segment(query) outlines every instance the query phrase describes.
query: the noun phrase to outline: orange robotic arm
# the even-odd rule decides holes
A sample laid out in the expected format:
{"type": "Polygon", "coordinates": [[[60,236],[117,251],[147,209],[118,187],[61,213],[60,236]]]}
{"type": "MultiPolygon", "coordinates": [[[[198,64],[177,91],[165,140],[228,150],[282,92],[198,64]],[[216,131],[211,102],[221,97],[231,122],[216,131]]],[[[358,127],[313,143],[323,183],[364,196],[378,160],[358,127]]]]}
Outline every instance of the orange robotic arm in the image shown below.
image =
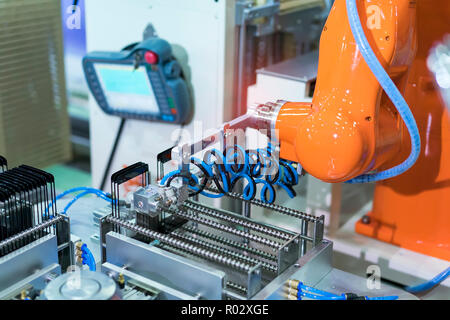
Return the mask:
{"type": "Polygon", "coordinates": [[[366,37],[379,62],[409,104],[418,129],[410,137],[409,130],[398,111],[380,85],[364,58],[356,43],[348,15],[346,0],[336,0],[322,33],[320,46],[319,67],[316,88],[312,103],[284,103],[268,104],[269,112],[264,110],[263,115],[270,114],[263,119],[270,119],[271,130],[276,129],[280,144],[280,157],[300,163],[308,173],[326,182],[342,182],[376,170],[378,174],[392,169],[411,157],[413,151],[419,149],[413,166],[395,178],[379,181],[376,185],[372,210],[356,224],[356,232],[403,247],[450,261],[450,115],[437,91],[426,62],[432,47],[449,32],[450,0],[357,0],[357,7],[360,20],[366,37]]]}
{"type": "MultiPolygon", "coordinates": [[[[336,0],[321,36],[318,74],[316,88],[312,103],[285,103],[278,112],[275,126],[280,142],[281,157],[301,164],[308,173],[324,181],[331,182],[343,182],[370,171],[387,169],[400,163],[406,158],[402,148],[410,150],[409,136],[401,118],[361,54],[352,33],[347,13],[346,0],[336,0]]],[[[416,8],[415,1],[394,0],[374,0],[372,1],[357,1],[358,10],[365,34],[378,59],[400,90],[404,87],[409,68],[414,59],[416,50],[416,8]]]]}

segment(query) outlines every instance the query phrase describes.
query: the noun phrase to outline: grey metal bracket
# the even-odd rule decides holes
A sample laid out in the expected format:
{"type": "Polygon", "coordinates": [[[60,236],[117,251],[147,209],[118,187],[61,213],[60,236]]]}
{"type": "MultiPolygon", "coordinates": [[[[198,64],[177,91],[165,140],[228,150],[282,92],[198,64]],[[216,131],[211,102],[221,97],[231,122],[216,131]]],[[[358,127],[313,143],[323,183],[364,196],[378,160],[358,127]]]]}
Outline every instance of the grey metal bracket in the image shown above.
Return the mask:
{"type": "Polygon", "coordinates": [[[278,275],[285,271],[289,267],[300,257],[300,236],[295,236],[291,240],[287,242],[279,249],[278,254],[278,275]]]}
{"type": "Polygon", "coordinates": [[[248,271],[247,292],[247,298],[249,299],[252,297],[261,290],[262,286],[261,279],[261,264],[259,263],[256,265],[248,271]]]}
{"type": "Polygon", "coordinates": [[[269,3],[262,5],[258,6],[254,6],[251,1],[241,1],[236,3],[236,13],[235,17],[236,25],[245,25],[247,21],[250,21],[259,18],[266,17],[270,17],[276,14],[280,11],[280,5],[278,1],[269,3]]]}

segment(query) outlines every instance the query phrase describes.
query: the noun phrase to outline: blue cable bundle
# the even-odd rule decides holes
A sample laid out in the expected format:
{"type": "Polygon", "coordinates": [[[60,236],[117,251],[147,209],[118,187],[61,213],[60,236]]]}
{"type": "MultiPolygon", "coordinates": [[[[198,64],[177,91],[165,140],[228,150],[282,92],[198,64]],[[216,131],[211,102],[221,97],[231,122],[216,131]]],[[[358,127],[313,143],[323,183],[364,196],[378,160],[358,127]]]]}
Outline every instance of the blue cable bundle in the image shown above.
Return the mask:
{"type": "Polygon", "coordinates": [[[265,149],[249,150],[245,150],[239,145],[226,148],[224,152],[214,149],[207,151],[203,160],[192,157],[190,163],[195,166],[203,173],[203,177],[200,178],[191,172],[183,173],[178,169],[164,176],[159,184],[169,186],[173,179],[180,177],[188,181],[189,186],[192,191],[190,196],[201,194],[207,197],[214,198],[220,198],[233,190],[239,180],[246,182],[243,191],[243,196],[245,200],[251,200],[256,197],[257,189],[257,184],[262,185],[259,199],[265,203],[273,203],[276,198],[276,194],[275,185],[283,190],[292,198],[296,196],[293,186],[297,185],[299,179],[297,171],[291,162],[280,159],[275,159],[272,153],[273,148],[271,144],[265,149]],[[209,193],[203,190],[212,181],[220,192],[217,193],[209,193]]]}
{"type": "Polygon", "coordinates": [[[298,301],[303,297],[316,300],[397,300],[399,296],[367,297],[369,296],[359,296],[355,294],[343,294],[339,295],[311,287],[306,285],[299,281],[297,288],[298,291],[297,296],[298,301]]]}
{"type": "Polygon", "coordinates": [[[83,266],[84,265],[88,265],[90,271],[96,271],[96,268],[95,259],[92,253],[88,248],[86,244],[84,244],[81,246],[82,256],[81,254],[83,266]]]}

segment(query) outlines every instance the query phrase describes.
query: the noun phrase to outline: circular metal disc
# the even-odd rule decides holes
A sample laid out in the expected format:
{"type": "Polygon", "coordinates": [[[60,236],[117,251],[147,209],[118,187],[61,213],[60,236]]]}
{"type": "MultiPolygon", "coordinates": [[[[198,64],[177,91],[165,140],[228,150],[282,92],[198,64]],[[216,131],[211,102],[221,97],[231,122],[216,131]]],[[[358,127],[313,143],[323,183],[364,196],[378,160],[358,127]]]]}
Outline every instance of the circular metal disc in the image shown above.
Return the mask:
{"type": "Polygon", "coordinates": [[[44,291],[45,298],[49,300],[107,300],[114,299],[117,295],[117,286],[114,280],[102,273],[84,270],[66,273],[56,278],[48,284],[44,291]]]}

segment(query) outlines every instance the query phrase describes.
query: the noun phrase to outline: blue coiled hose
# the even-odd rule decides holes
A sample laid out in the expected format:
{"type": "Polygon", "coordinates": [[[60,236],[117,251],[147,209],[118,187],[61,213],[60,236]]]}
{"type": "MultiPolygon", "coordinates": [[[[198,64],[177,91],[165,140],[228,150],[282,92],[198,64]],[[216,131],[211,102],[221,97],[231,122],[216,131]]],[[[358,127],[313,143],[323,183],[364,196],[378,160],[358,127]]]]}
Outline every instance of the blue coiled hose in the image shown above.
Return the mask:
{"type": "Polygon", "coordinates": [[[237,145],[236,144],[235,148],[228,148],[225,154],[225,158],[226,162],[225,167],[226,168],[228,172],[234,172],[233,165],[231,165],[229,159],[234,159],[238,158],[241,154],[244,159],[244,163],[242,164],[243,163],[239,164],[244,166],[243,167],[240,171],[244,174],[248,172],[249,164],[250,163],[249,156],[241,146],[237,145]]]}
{"type": "Polygon", "coordinates": [[[224,152],[214,149],[209,150],[205,155],[203,160],[191,156],[191,164],[195,165],[203,172],[204,176],[200,185],[200,179],[194,174],[190,172],[184,173],[179,170],[173,171],[164,176],[160,182],[161,185],[169,185],[174,178],[180,177],[184,179],[190,180],[189,188],[195,192],[190,195],[200,194],[212,198],[219,198],[232,191],[238,180],[244,180],[247,182],[243,190],[243,196],[244,200],[253,200],[257,191],[256,184],[262,184],[262,188],[260,194],[260,199],[265,203],[274,203],[276,195],[274,186],[278,186],[286,192],[290,198],[295,197],[295,192],[291,186],[298,185],[298,174],[292,163],[281,159],[277,162],[272,156],[272,147],[270,144],[267,149],[247,150],[236,144],[235,146],[227,148],[224,152]],[[208,193],[203,190],[209,180],[213,180],[219,190],[219,193],[208,193]],[[267,169],[273,165],[278,168],[277,172],[268,174],[267,169]]]}
{"type": "Polygon", "coordinates": [[[262,201],[265,203],[273,203],[275,199],[275,190],[272,185],[265,180],[261,179],[255,179],[255,183],[258,184],[263,184],[263,187],[261,188],[260,197],[261,201],[262,201]],[[267,192],[269,195],[268,199],[267,197],[267,192]]]}
{"type": "MultiPolygon", "coordinates": [[[[165,185],[170,178],[177,175],[181,174],[181,170],[174,170],[163,177],[160,182],[160,185],[165,185]]],[[[225,195],[222,193],[215,194],[204,192],[206,191],[201,191],[200,194],[210,198],[220,198],[225,195]]],[[[193,174],[191,174],[192,179],[198,184],[199,181],[197,177],[193,174]]],[[[198,187],[189,185],[189,188],[193,190],[194,191],[198,191],[198,187]]],[[[205,166],[206,166],[206,164],[197,158],[196,160],[200,161],[200,165],[205,166]]],[[[207,172],[209,171],[211,170],[207,170],[207,172]]]]}
{"type": "Polygon", "coordinates": [[[397,109],[407,128],[411,139],[411,152],[408,158],[402,163],[390,169],[374,174],[364,174],[346,182],[349,183],[360,183],[373,182],[391,178],[400,175],[412,167],[419,157],[421,149],[421,144],[419,131],[413,115],[407,103],[383,67],[378,60],[369,43],[365,35],[358,12],[356,0],[346,0],[348,17],[352,32],[362,56],[382,87],[397,109]]]}
{"type": "Polygon", "coordinates": [[[246,179],[248,183],[245,188],[244,187],[243,194],[244,200],[250,200],[253,198],[256,191],[256,184],[254,180],[248,175],[245,173],[239,173],[234,176],[231,181],[233,186],[235,182],[240,179],[246,179]]]}
{"type": "Polygon", "coordinates": [[[171,177],[181,173],[181,171],[179,170],[175,170],[167,174],[161,179],[160,184],[161,185],[165,185],[168,179],[171,178],[171,177]]]}

